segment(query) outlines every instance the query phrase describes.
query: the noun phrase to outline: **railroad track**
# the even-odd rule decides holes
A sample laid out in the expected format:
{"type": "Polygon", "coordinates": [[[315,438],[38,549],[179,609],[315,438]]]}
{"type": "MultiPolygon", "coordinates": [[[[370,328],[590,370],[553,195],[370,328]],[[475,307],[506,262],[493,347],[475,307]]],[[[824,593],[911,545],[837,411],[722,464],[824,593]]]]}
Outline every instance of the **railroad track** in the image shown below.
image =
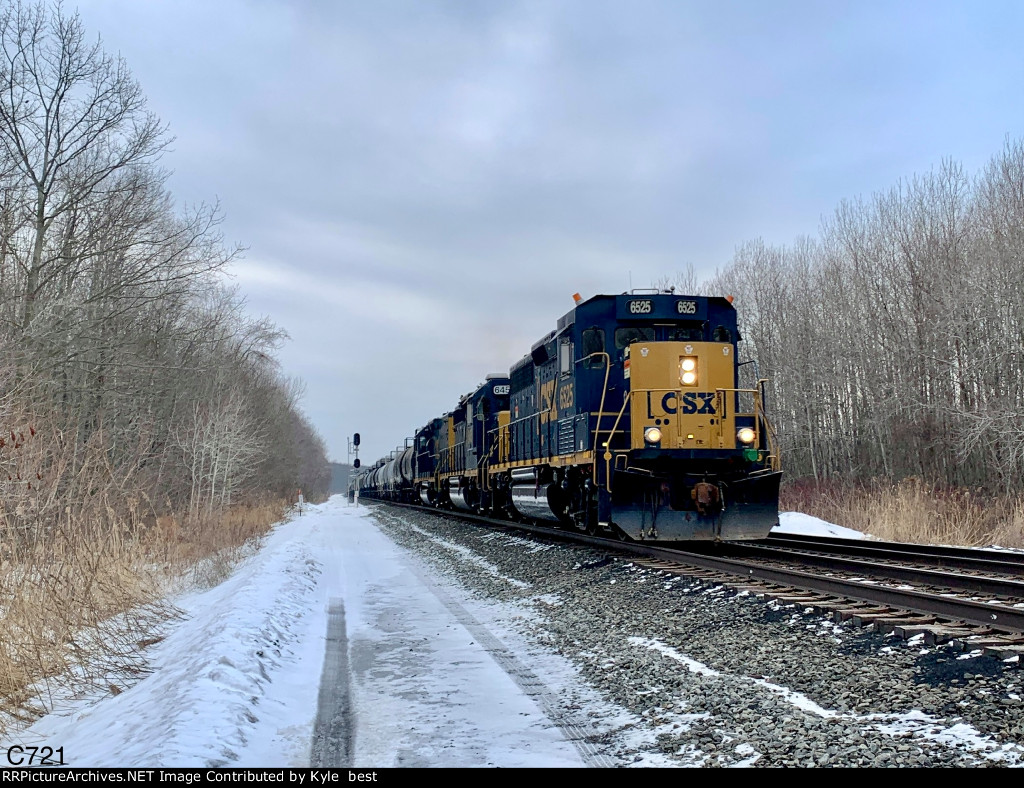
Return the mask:
{"type": "Polygon", "coordinates": [[[971,650],[979,649],[1001,658],[1024,656],[1024,555],[890,543],[847,544],[848,540],[783,536],[757,542],[704,544],[687,548],[622,541],[460,512],[390,503],[385,504],[488,526],[529,532],[562,542],[582,544],[632,557],[640,565],[674,574],[684,574],[832,615],[836,619],[908,639],[921,635],[928,644],[952,642],[955,647],[971,650]]]}
{"type": "Polygon", "coordinates": [[[780,533],[770,535],[768,539],[746,543],[790,549],[882,559],[893,558],[939,568],[986,571],[993,573],[1003,571],[1016,576],[1024,575],[1024,553],[987,549],[945,546],[919,545],[907,543],[843,539],[839,537],[804,535],[780,533]]]}

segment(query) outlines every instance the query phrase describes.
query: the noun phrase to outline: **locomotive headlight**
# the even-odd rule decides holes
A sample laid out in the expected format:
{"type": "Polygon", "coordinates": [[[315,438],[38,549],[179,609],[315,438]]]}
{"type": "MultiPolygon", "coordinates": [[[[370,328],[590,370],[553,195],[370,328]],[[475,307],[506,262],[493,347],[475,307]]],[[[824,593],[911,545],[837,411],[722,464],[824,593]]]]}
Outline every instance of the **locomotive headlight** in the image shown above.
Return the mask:
{"type": "Polygon", "coordinates": [[[657,444],[661,442],[662,436],[661,430],[656,427],[649,427],[645,430],[644,435],[645,441],[652,444],[657,444]]]}
{"type": "Polygon", "coordinates": [[[747,427],[742,427],[737,433],[737,438],[739,442],[748,445],[753,443],[756,437],[755,431],[751,428],[747,427]]]}
{"type": "Polygon", "coordinates": [[[690,386],[696,385],[697,381],[697,358],[693,357],[682,357],[680,360],[680,379],[683,385],[690,386]]]}

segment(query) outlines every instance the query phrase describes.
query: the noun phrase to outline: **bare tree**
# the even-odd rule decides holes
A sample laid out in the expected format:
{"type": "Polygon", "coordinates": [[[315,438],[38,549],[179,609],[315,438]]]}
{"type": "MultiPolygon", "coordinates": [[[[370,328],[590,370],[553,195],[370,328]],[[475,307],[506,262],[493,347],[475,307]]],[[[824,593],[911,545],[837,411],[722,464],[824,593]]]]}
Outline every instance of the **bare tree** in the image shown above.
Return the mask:
{"type": "Polygon", "coordinates": [[[1024,432],[1019,425],[1024,395],[1024,143],[1010,141],[977,178],[970,178],[956,162],[944,161],[932,171],[911,177],[866,199],[845,200],[822,222],[819,237],[779,247],[756,240],[739,246],[730,265],[707,284],[712,291],[735,294],[743,334],[771,384],[770,401],[790,476],[852,480],[921,478],[935,484],[980,486],[1013,494],[1024,489],[1024,432]]]}
{"type": "Polygon", "coordinates": [[[37,302],[48,286],[67,273],[66,241],[75,235],[75,225],[82,212],[124,187],[123,172],[156,159],[169,142],[164,125],[146,107],[145,97],[122,58],[105,54],[98,39],[88,43],[78,14],[67,14],[58,3],[51,12],[42,4],[27,5],[20,1],[0,12],[0,152],[11,171],[17,176],[12,194],[27,219],[27,248],[17,259],[22,272],[22,325],[27,328],[35,316],[37,302]]]}

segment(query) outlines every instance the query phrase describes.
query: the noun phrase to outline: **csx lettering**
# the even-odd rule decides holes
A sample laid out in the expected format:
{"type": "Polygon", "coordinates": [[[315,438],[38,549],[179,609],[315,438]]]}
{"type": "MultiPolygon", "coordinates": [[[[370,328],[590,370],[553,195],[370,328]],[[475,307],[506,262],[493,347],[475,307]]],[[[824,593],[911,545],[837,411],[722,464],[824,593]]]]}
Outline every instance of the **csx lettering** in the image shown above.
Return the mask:
{"type": "Polygon", "coordinates": [[[540,400],[539,419],[542,424],[547,424],[552,418],[557,418],[556,381],[550,380],[541,384],[540,389],[540,400]]]}
{"type": "Polygon", "coordinates": [[[683,401],[682,414],[707,414],[712,415],[716,413],[714,405],[715,397],[714,392],[686,392],[683,397],[683,401]]]}
{"type": "MultiPolygon", "coordinates": [[[[715,415],[715,392],[697,392],[689,391],[682,394],[682,404],[680,409],[676,392],[668,392],[662,396],[660,406],[663,413],[671,415],[680,412],[684,415],[700,414],[715,415]]],[[[654,418],[655,414],[651,411],[651,396],[648,392],[648,417],[654,418]]]]}
{"type": "Polygon", "coordinates": [[[550,380],[541,384],[540,389],[540,399],[541,405],[540,412],[554,410],[554,398],[556,381],[550,380]]]}

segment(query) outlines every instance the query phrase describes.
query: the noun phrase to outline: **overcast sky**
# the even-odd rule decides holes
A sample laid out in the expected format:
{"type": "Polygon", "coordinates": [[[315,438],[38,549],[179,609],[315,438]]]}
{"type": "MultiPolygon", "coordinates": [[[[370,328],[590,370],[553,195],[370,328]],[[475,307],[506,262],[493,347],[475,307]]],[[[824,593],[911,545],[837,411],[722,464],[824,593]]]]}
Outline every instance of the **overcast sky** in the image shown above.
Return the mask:
{"type": "Polygon", "coordinates": [[[449,0],[92,0],[76,3],[87,29],[126,59],[157,113],[177,138],[163,164],[174,170],[170,188],[181,203],[221,200],[226,240],[248,247],[232,271],[254,315],[268,315],[292,337],[279,355],[285,372],[306,382],[304,408],[327,443],[330,458],[345,462],[348,435],[363,434],[362,460],[374,461],[493,372],[506,370],[571,307],[573,292],[589,295],[645,286],[692,263],[703,274],[728,263],[737,244],[758,237],[781,243],[812,232],[841,199],[872,193],[950,157],[975,171],[1012,138],[1024,137],[1024,2],[1007,2],[648,2],[449,0]]]}

